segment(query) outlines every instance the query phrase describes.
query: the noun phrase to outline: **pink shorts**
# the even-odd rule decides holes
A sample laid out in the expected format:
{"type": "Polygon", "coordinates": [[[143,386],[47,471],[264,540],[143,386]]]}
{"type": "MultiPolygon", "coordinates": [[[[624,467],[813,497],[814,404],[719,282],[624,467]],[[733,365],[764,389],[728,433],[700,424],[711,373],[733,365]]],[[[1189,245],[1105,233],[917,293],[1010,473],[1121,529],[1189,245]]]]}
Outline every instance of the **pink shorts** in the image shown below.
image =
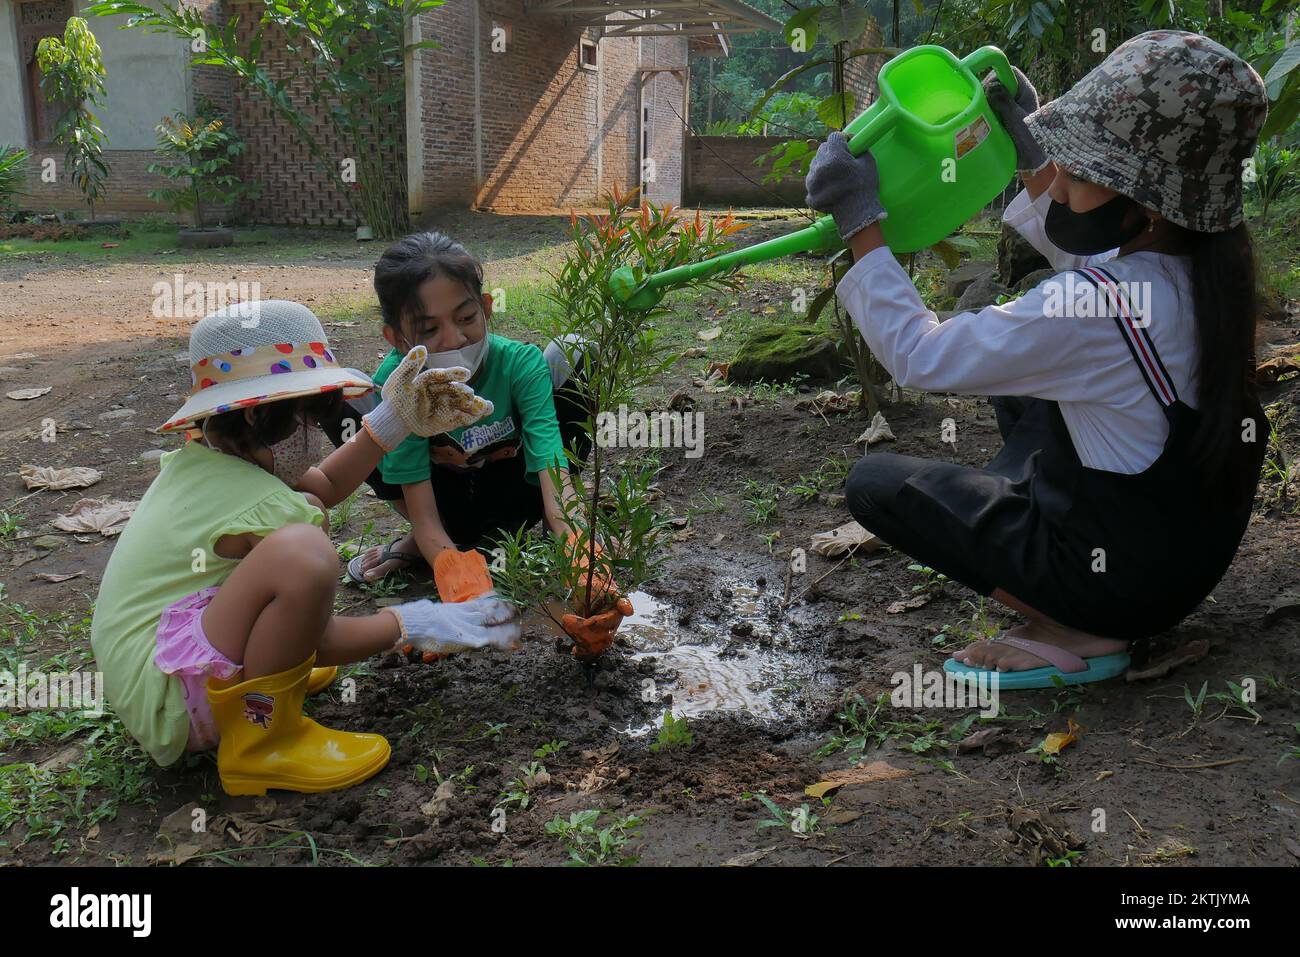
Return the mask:
{"type": "Polygon", "coordinates": [[[216,748],[220,738],[207,697],[207,681],[210,676],[225,680],[239,672],[242,666],[233,662],[209,643],[202,628],[202,613],[219,589],[214,586],[202,590],[176,602],[163,611],[156,635],[155,663],[164,673],[175,676],[181,681],[190,718],[190,728],[186,751],[202,751],[216,748]]]}

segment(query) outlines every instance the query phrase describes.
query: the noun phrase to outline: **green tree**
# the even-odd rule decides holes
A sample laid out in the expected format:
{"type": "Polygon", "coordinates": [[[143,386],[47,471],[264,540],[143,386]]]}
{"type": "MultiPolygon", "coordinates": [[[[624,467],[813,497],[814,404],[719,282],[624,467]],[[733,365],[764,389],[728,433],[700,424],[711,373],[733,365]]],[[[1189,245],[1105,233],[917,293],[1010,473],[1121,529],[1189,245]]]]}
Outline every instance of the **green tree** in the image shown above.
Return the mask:
{"type": "Polygon", "coordinates": [[[219,117],[189,116],[179,110],[173,117],[167,117],[155,128],[158,135],[157,153],[170,162],[150,164],[148,172],[163,176],[178,185],[149,191],[150,198],[164,203],[175,213],[194,211],[196,226],[205,227],[205,205],[230,206],[240,195],[254,195],[257,191],[255,186],[244,184],[232,169],[233,161],[244,149],[245,144],[219,117]]]}
{"type": "Polygon", "coordinates": [[[54,130],[54,141],[65,147],[65,160],[69,175],[86,198],[92,220],[96,201],[106,194],[104,184],[111,169],[102,156],[107,139],[91,106],[98,107],[100,99],[105,93],[105,71],[100,47],[84,18],[72,17],[67,22],[63,38],[46,37],[39,42],[36,53],[38,65],[42,74],[41,85],[43,93],[50,101],[67,105],[54,130]]]}

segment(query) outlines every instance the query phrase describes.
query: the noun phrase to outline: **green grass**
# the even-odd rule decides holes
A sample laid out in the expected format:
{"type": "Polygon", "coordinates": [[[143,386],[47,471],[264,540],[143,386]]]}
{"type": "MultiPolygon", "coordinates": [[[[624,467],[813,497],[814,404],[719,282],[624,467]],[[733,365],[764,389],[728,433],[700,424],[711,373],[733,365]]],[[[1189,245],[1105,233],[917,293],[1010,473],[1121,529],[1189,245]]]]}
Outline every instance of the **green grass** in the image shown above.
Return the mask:
{"type": "Polygon", "coordinates": [[[53,255],[100,264],[125,261],[165,261],[169,266],[184,262],[212,262],[245,261],[250,257],[287,261],[302,261],[324,254],[332,258],[378,256],[380,251],[372,244],[358,243],[348,231],[298,229],[267,226],[235,228],[235,245],[211,250],[180,249],[177,244],[178,226],[153,222],[126,222],[120,230],[94,230],[90,238],[58,241],[35,241],[28,239],[0,240],[0,254],[7,256],[53,255]],[[104,249],[104,243],[116,243],[116,248],[104,249]]]}
{"type": "MultiPolygon", "coordinates": [[[[70,851],[69,832],[85,829],[101,821],[114,819],[122,805],[156,802],[153,762],[133,741],[117,717],[56,710],[0,711],[0,843],[13,844],[12,832],[20,826],[24,829],[18,844],[46,838],[57,855],[70,851]],[[26,753],[32,750],[57,753],[70,748],[68,759],[43,768],[26,753]]],[[[0,596],[0,667],[14,673],[24,662],[29,672],[69,672],[90,667],[89,612],[63,611],[48,617],[0,596]]]]}
{"type": "MultiPolygon", "coordinates": [[[[1300,301],[1300,235],[1293,227],[1300,215],[1300,192],[1275,203],[1270,210],[1269,223],[1264,226],[1257,217],[1248,218],[1248,225],[1256,245],[1256,259],[1261,288],[1268,299],[1274,301],[1300,301]]],[[[1246,212],[1250,213],[1252,204],[1248,204],[1246,212]]]]}

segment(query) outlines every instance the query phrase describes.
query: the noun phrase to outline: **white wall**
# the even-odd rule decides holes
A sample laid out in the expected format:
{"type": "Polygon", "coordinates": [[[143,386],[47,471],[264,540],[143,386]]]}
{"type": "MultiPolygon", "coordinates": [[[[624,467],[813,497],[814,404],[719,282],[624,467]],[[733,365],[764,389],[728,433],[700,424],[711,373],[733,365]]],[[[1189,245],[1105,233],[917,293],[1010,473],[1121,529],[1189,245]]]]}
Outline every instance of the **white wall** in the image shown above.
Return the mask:
{"type": "MultiPolygon", "coordinates": [[[[102,49],[107,95],[98,114],[110,149],[153,149],[158,139],[153,129],[162,119],[178,110],[188,110],[190,105],[189,47],[187,42],[166,34],[154,34],[140,28],[125,30],[117,29],[128,18],[87,16],[87,20],[102,49]]],[[[83,0],[76,5],[80,11],[89,4],[83,0]]]]}
{"type": "Polygon", "coordinates": [[[22,91],[22,78],[17,49],[16,16],[13,0],[0,0],[0,144],[27,145],[25,112],[22,91]]]}
{"type": "MultiPolygon", "coordinates": [[[[151,34],[142,29],[118,30],[125,17],[108,18],[85,16],[102,49],[107,93],[97,113],[108,140],[109,150],[152,150],[156,143],[154,128],[164,116],[190,107],[189,51],[187,42],[162,34],[151,34]]],[[[0,142],[29,146],[21,68],[17,46],[17,17],[14,0],[0,0],[0,142]]],[[[80,0],[76,5],[80,16],[89,0],[80,0]]]]}

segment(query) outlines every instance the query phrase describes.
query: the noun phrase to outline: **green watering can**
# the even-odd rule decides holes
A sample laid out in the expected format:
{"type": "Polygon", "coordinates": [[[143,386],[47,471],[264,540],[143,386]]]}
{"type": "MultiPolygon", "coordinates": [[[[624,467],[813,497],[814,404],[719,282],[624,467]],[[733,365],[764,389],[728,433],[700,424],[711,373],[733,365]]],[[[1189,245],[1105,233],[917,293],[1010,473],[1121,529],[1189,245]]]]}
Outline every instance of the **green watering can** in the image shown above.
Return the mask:
{"type": "MultiPolygon", "coordinates": [[[[1018,85],[1005,54],[996,46],[984,46],[960,60],[942,46],[920,45],[889,60],[880,71],[878,99],[844,129],[852,153],[859,156],[870,148],[880,175],[880,200],[889,217],[880,223],[886,244],[896,253],[909,253],[933,245],[953,233],[1006,187],[1017,167],[1014,145],[987,103],[979,75],[991,68],[1013,96],[1018,85]]],[[[831,216],[826,216],[802,230],[710,259],[653,274],[638,282],[631,266],[620,267],[610,278],[610,291],[632,309],[652,309],[669,288],[732,268],[805,252],[828,252],[844,247],[831,216]]]]}

